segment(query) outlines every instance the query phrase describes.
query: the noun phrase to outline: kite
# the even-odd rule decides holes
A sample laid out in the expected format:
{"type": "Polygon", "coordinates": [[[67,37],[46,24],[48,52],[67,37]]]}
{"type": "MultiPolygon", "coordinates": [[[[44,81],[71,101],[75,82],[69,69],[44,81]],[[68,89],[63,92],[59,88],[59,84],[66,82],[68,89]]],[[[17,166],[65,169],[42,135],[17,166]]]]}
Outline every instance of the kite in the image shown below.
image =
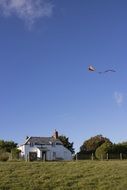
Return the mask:
{"type": "MultiPolygon", "coordinates": [[[[108,69],[104,71],[102,71],[96,72],[100,74],[101,74],[109,72],[116,72],[116,71],[112,69],[108,69]]],[[[91,64],[88,68],[88,70],[92,72],[96,71],[96,70],[91,64]]]]}

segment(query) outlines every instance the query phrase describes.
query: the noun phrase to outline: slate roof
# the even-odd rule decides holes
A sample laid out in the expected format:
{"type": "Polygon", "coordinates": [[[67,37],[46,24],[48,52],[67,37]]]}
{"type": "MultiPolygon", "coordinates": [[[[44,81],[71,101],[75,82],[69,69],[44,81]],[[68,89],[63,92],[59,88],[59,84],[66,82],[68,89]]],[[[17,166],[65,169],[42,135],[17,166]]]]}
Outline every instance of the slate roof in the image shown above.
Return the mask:
{"type": "Polygon", "coordinates": [[[55,137],[29,137],[24,144],[26,145],[32,143],[36,144],[37,145],[45,145],[43,144],[49,145],[53,143],[53,142],[61,144],[63,143],[58,139],[53,138],[55,137]]]}

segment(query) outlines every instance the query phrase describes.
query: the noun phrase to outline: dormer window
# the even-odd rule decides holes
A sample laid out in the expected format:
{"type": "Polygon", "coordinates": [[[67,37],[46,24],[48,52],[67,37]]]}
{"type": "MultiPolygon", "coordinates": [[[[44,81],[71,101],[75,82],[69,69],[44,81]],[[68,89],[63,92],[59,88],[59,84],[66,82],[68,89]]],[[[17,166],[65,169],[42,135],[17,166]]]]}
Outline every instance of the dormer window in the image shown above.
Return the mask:
{"type": "Polygon", "coordinates": [[[30,147],[33,147],[34,145],[34,143],[30,142],[30,147]]]}

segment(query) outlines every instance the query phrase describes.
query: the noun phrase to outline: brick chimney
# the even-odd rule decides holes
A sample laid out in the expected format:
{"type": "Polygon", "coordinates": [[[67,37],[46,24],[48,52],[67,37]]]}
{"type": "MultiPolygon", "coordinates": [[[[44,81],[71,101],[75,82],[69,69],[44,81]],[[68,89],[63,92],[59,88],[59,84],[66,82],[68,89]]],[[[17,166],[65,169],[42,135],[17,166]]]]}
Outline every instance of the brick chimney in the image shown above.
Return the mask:
{"type": "Polygon", "coordinates": [[[58,139],[58,131],[55,130],[54,134],[53,135],[54,138],[57,139],[58,139]]]}

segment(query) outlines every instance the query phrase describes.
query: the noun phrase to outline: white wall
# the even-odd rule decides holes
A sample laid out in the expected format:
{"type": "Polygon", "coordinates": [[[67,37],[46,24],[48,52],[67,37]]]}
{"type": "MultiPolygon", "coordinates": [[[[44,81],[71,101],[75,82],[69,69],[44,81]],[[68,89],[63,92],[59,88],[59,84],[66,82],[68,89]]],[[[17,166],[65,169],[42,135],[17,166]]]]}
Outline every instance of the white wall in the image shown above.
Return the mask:
{"type": "MultiPolygon", "coordinates": [[[[62,145],[54,145],[56,146],[48,145],[44,145],[43,147],[45,147],[50,151],[47,151],[47,155],[46,156],[47,160],[54,160],[59,159],[68,160],[72,160],[72,155],[70,151],[62,145]]],[[[41,158],[42,155],[41,152],[37,147],[40,147],[42,146],[36,145],[38,146],[35,145],[31,147],[30,145],[23,145],[18,148],[22,151],[21,155],[25,157],[25,159],[27,159],[29,154],[29,152],[37,152],[37,157],[40,158],[41,158]]]]}

